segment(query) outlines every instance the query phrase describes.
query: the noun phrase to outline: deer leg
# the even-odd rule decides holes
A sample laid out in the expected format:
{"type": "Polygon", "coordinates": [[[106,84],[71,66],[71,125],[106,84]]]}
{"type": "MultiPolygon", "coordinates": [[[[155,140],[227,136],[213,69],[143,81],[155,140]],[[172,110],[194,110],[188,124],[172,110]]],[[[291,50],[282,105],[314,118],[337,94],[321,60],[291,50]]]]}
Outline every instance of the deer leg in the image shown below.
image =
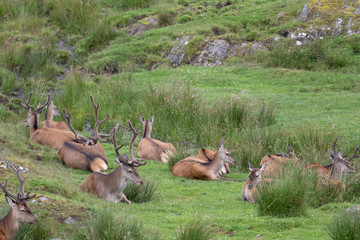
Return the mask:
{"type": "Polygon", "coordinates": [[[132,204],[132,202],[128,200],[124,193],[122,192],[121,191],[120,197],[120,201],[127,202],[125,203],[132,204]]]}

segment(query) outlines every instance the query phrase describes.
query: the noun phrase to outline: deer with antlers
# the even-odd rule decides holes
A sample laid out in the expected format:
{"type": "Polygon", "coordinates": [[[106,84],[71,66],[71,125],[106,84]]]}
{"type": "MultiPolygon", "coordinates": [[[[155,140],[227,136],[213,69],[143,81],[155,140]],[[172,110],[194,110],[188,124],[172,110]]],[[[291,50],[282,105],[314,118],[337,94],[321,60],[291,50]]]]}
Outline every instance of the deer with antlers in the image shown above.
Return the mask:
{"type": "Polygon", "coordinates": [[[338,138],[336,138],[333,145],[333,152],[329,150],[330,157],[332,158],[332,166],[330,172],[326,173],[325,167],[322,168],[316,164],[316,168],[312,167],[314,165],[307,165],[319,173],[323,175],[323,178],[318,182],[318,186],[323,185],[329,185],[334,187],[339,191],[337,192],[342,192],[346,190],[346,185],[341,181],[343,173],[355,173],[356,169],[348,163],[353,159],[360,157],[357,153],[359,147],[356,147],[352,156],[348,159],[342,156],[340,149],[337,152],[336,147],[338,138]]]}
{"type": "MultiPolygon", "coordinates": [[[[309,163],[305,165],[304,164],[304,168],[312,169],[322,176],[327,177],[329,177],[332,171],[334,171],[333,176],[336,175],[341,175],[341,177],[343,173],[352,173],[354,172],[354,168],[349,164],[351,160],[355,159],[360,157],[360,155],[356,155],[359,148],[360,147],[356,147],[352,156],[348,159],[342,156],[342,154],[340,150],[336,152],[336,146],[338,138],[336,138],[333,144],[333,153],[330,149],[329,152],[331,160],[332,158],[333,163],[331,163],[327,165],[322,165],[318,163],[309,163]],[[334,166],[334,159],[338,164],[339,165],[334,168],[339,168],[333,170],[334,166]],[[339,173],[335,173],[335,171],[337,172],[339,173]]],[[[340,176],[339,181],[341,178],[340,176]]]]}
{"type": "Polygon", "coordinates": [[[61,114],[60,112],[54,104],[53,100],[51,99],[52,100],[48,102],[45,114],[45,118],[42,124],[44,127],[60,129],[66,131],[68,131],[68,128],[65,122],[63,121],[57,122],[53,121],[53,117],[56,116],[60,116],[61,114]]]}
{"type": "Polygon", "coordinates": [[[112,135],[113,143],[115,151],[117,157],[116,162],[119,166],[112,172],[108,174],[99,172],[96,172],[90,175],[81,185],[80,189],[95,195],[108,201],[115,202],[123,201],[131,205],[131,202],[126,197],[123,192],[128,183],[131,182],[137,185],[142,185],[143,181],[138,174],[135,168],[146,164],[146,162],[140,164],[139,160],[134,158],[133,153],[133,144],[136,138],[140,132],[136,132],[132,125],[131,121],[128,121],[129,126],[133,134],[132,140],[130,141],[129,148],[129,157],[120,154],[119,149],[124,146],[122,145],[118,147],[116,141],[116,132],[118,125],[112,130],[112,135]]]}
{"type": "Polygon", "coordinates": [[[37,221],[36,217],[31,211],[29,207],[25,201],[32,199],[37,195],[29,195],[30,193],[25,194],[24,189],[25,177],[22,179],[20,175],[20,171],[18,168],[17,170],[12,166],[11,166],[14,172],[15,172],[20,183],[20,192],[17,193],[17,195],[13,194],[6,189],[7,185],[7,178],[5,181],[4,185],[0,184],[0,187],[5,194],[6,202],[11,206],[11,210],[9,212],[4,218],[0,220],[0,240],[8,240],[13,239],[17,232],[20,227],[21,223],[27,222],[28,223],[33,223],[37,221]]]}
{"type": "Polygon", "coordinates": [[[299,161],[294,152],[294,150],[291,144],[289,146],[290,151],[288,155],[283,153],[279,154],[275,154],[267,155],[263,157],[260,163],[260,167],[261,166],[266,162],[267,162],[266,166],[262,173],[264,177],[276,177],[281,172],[281,168],[284,163],[298,162],[299,161]]]}
{"type": "Polygon", "coordinates": [[[75,136],[74,140],[65,141],[58,151],[58,156],[63,163],[68,167],[71,168],[84,170],[96,172],[98,171],[102,172],[107,169],[108,165],[106,154],[102,146],[99,142],[108,142],[108,140],[103,137],[110,137],[112,134],[100,134],[98,129],[100,124],[104,123],[109,117],[109,114],[103,120],[99,121],[98,116],[99,103],[95,104],[92,96],[90,96],[90,99],[95,111],[95,122],[94,129],[90,138],[85,137],[77,133],[70,121],[71,117],[71,114],[68,114],[65,109],[63,111],[69,127],[75,136]]]}
{"type": "Polygon", "coordinates": [[[211,180],[231,180],[229,179],[225,179],[220,177],[220,173],[225,161],[226,162],[232,164],[236,164],[236,162],[228,150],[224,146],[224,139],[222,139],[219,148],[214,157],[210,162],[206,162],[194,156],[191,156],[182,160],[178,162],[173,166],[172,173],[175,177],[176,176],[192,179],[211,180]]]}
{"type": "Polygon", "coordinates": [[[175,147],[170,143],[165,143],[155,139],[151,138],[151,134],[152,126],[154,119],[154,115],[148,120],[145,119],[141,113],[140,112],[140,117],[141,121],[143,124],[143,135],[137,149],[137,155],[141,158],[150,159],[167,163],[171,157],[173,157],[177,152],[175,147]]]}
{"type": "Polygon", "coordinates": [[[30,140],[38,144],[47,146],[55,150],[57,150],[62,146],[64,142],[69,141],[75,138],[75,136],[72,132],[59,129],[51,128],[43,128],[39,127],[39,115],[47,104],[48,104],[50,99],[50,95],[48,94],[46,102],[42,106],[36,107],[35,106],[33,111],[29,104],[33,93],[30,93],[27,101],[21,104],[28,112],[27,118],[25,122],[25,126],[30,126],[30,140]]]}

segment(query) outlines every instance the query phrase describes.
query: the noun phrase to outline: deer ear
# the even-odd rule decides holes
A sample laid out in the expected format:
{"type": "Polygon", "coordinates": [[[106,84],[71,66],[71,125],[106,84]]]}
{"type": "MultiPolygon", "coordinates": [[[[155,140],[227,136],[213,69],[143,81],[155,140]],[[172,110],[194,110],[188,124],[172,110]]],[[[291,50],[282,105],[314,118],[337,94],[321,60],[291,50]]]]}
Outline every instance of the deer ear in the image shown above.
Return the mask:
{"type": "Polygon", "coordinates": [[[12,205],[12,207],[16,205],[16,203],[10,198],[11,197],[5,196],[7,202],[11,207],[12,205]]]}
{"type": "Polygon", "coordinates": [[[224,138],[222,138],[219,145],[219,150],[223,150],[224,148],[224,138]]]}
{"type": "Polygon", "coordinates": [[[141,112],[140,114],[140,118],[142,123],[146,122],[145,121],[145,119],[143,115],[142,114],[141,112]]]}
{"type": "Polygon", "coordinates": [[[153,114],[149,121],[152,123],[154,120],[154,116],[153,114]]]}
{"type": "Polygon", "coordinates": [[[267,164],[267,161],[266,161],[261,165],[260,170],[261,171],[263,171],[265,168],[267,164]]]}
{"type": "Polygon", "coordinates": [[[249,169],[251,172],[254,168],[254,166],[249,162],[248,161],[249,167],[249,169]]]}

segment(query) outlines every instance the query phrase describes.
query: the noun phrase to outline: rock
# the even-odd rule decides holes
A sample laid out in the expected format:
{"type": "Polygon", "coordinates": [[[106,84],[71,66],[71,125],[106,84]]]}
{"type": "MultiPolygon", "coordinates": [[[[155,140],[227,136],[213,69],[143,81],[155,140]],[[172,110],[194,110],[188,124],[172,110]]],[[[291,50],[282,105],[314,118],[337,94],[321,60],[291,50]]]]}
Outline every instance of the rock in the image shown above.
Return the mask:
{"type": "Polygon", "coordinates": [[[180,38],[178,38],[176,39],[174,44],[172,48],[167,57],[171,62],[172,64],[172,66],[176,67],[180,65],[185,55],[185,44],[186,46],[191,38],[190,36],[184,36],[180,38]]]}
{"type": "Polygon", "coordinates": [[[277,16],[275,20],[275,24],[278,24],[281,19],[285,16],[285,12],[280,12],[277,16]]]}
{"type": "Polygon", "coordinates": [[[77,221],[71,217],[68,217],[64,222],[64,223],[69,224],[73,224],[77,221]]]}
{"type": "Polygon", "coordinates": [[[151,17],[147,17],[140,20],[128,28],[126,32],[129,36],[135,36],[140,34],[144,32],[145,31],[152,29],[158,22],[158,18],[154,16],[149,16],[151,17]]]}
{"type": "Polygon", "coordinates": [[[358,205],[356,205],[348,208],[347,211],[348,212],[355,213],[359,213],[360,215],[360,204],[358,205]]]}
{"type": "Polygon", "coordinates": [[[359,6],[355,9],[354,14],[360,15],[360,6],[359,6]]]}
{"type": "Polygon", "coordinates": [[[300,21],[305,22],[307,19],[310,13],[310,10],[308,6],[308,2],[307,4],[305,4],[298,18],[300,21]]]}
{"type": "Polygon", "coordinates": [[[196,58],[195,63],[196,65],[207,66],[217,66],[222,64],[222,60],[226,58],[228,53],[229,48],[231,47],[229,43],[225,40],[217,39],[219,40],[215,40],[212,42],[208,42],[201,52],[199,56],[196,58]]]}

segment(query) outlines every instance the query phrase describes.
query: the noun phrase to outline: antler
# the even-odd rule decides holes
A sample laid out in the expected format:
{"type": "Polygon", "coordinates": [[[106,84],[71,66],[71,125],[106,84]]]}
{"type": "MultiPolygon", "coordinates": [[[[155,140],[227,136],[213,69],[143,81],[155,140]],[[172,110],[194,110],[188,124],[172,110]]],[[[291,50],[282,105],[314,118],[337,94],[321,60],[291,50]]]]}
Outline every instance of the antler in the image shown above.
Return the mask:
{"type": "Polygon", "coordinates": [[[338,151],[336,151],[336,146],[338,138],[335,138],[333,145],[333,153],[329,148],[329,153],[331,157],[332,158],[333,158],[337,157],[339,153],[341,154],[340,150],[338,151]]]}
{"type": "MultiPolygon", "coordinates": [[[[117,146],[116,139],[116,131],[118,130],[119,124],[118,122],[111,132],[112,136],[113,143],[115,152],[118,160],[119,161],[124,164],[126,165],[130,164],[128,163],[128,159],[124,157],[124,156],[119,153],[119,149],[120,149],[125,145],[123,144],[119,146],[117,146]]],[[[120,163],[118,162],[117,162],[118,164],[120,163]]]]}
{"type": "Polygon", "coordinates": [[[29,106],[29,105],[31,98],[33,94],[31,91],[29,94],[28,100],[27,102],[23,101],[25,102],[20,104],[28,111],[32,108],[29,106]]]}
{"type": "Polygon", "coordinates": [[[141,163],[139,162],[137,158],[136,160],[133,155],[133,144],[136,138],[140,132],[141,131],[136,131],[133,126],[130,120],[128,120],[128,122],[129,126],[133,133],[133,137],[130,143],[129,148],[130,161],[129,163],[130,165],[134,165],[136,167],[147,164],[145,163],[147,162],[141,163]]]}
{"type": "Polygon", "coordinates": [[[357,152],[359,148],[359,147],[358,145],[354,151],[353,155],[347,160],[348,162],[355,158],[359,158],[360,156],[360,155],[356,155],[357,152]]]}
{"type": "Polygon", "coordinates": [[[95,143],[94,143],[93,139],[85,137],[77,133],[76,131],[71,124],[70,120],[71,118],[71,113],[67,113],[67,112],[64,108],[63,111],[65,117],[67,121],[67,124],[72,132],[75,134],[75,138],[78,139],[82,140],[84,144],[84,146],[93,145],[94,145],[96,144],[96,140],[95,143]]]}
{"type": "Polygon", "coordinates": [[[96,140],[98,140],[102,142],[106,142],[109,140],[105,140],[101,138],[104,137],[109,137],[111,136],[111,132],[110,134],[100,134],[98,133],[98,129],[99,125],[105,122],[109,117],[109,115],[108,115],[101,121],[98,120],[98,113],[99,105],[98,101],[96,105],[95,104],[92,96],[90,96],[91,102],[95,110],[95,122],[93,134],[92,134],[96,142],[96,140]]]}
{"type": "Polygon", "coordinates": [[[17,193],[17,196],[6,190],[7,180],[6,178],[4,185],[0,184],[0,187],[7,196],[12,198],[15,201],[19,203],[33,198],[37,195],[36,194],[29,196],[30,193],[29,192],[25,195],[24,187],[25,179],[26,179],[25,176],[22,180],[20,173],[20,171],[19,169],[15,169],[16,168],[11,165],[11,167],[16,174],[18,179],[20,183],[20,192],[17,193]]]}
{"type": "Polygon", "coordinates": [[[42,106],[38,107],[37,107],[33,110],[40,113],[41,111],[42,113],[43,108],[48,105],[48,104],[50,100],[50,94],[47,95],[47,101],[45,103],[44,102],[42,106]]]}

